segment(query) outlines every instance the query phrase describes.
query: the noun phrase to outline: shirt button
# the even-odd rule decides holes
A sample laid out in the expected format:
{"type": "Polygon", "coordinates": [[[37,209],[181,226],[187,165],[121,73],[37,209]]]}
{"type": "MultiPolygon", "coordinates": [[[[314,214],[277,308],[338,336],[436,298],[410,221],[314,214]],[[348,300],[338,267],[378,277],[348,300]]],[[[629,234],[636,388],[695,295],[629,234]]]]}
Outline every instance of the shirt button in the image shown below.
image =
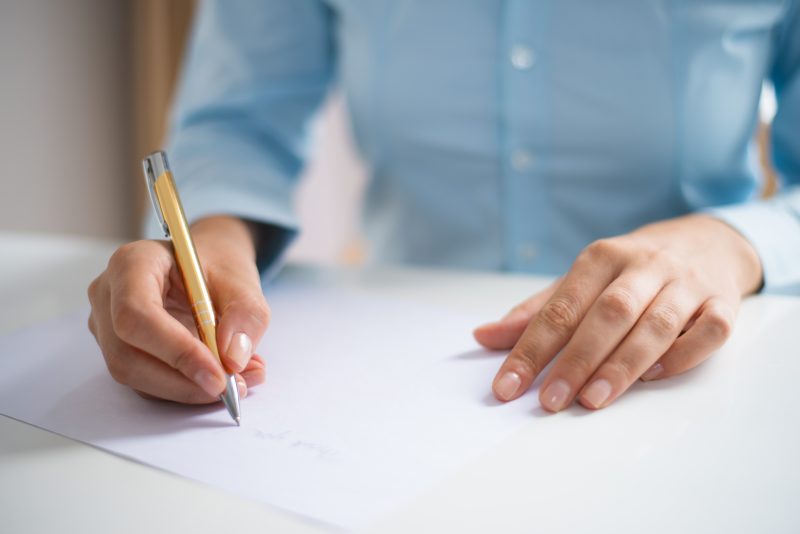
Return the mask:
{"type": "Polygon", "coordinates": [[[521,243],[517,248],[517,254],[520,260],[527,263],[532,262],[536,256],[536,250],[535,246],[531,243],[521,243]]]}
{"type": "Polygon", "coordinates": [[[511,164],[514,170],[519,172],[527,170],[532,167],[534,160],[534,155],[529,151],[524,149],[520,149],[513,152],[511,156],[511,164]]]}
{"type": "Polygon", "coordinates": [[[511,48],[510,59],[512,65],[515,69],[522,70],[528,70],[533,66],[535,59],[535,55],[532,49],[523,45],[516,45],[511,48]]]}

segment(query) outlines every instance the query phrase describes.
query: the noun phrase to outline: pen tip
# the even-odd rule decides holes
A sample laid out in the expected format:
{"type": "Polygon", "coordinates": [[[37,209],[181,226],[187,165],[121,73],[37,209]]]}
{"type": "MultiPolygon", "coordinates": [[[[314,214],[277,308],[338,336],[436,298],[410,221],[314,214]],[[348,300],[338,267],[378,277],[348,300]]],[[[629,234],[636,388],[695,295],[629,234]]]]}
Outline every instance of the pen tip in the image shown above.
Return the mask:
{"type": "Polygon", "coordinates": [[[240,417],[236,417],[235,420],[235,421],[237,425],[237,426],[241,426],[240,419],[240,417]]]}

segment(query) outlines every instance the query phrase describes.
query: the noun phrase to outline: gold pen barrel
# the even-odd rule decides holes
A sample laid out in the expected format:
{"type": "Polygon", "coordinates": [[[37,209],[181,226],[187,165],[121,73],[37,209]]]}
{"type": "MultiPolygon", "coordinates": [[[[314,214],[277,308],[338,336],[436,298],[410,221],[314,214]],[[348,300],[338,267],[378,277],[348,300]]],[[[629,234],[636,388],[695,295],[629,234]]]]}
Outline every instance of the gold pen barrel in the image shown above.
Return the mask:
{"type": "MultiPolygon", "coordinates": [[[[161,209],[162,215],[170,233],[175,255],[199,335],[201,339],[218,359],[220,358],[216,339],[216,315],[205,281],[205,277],[194,246],[177,192],[172,175],[169,170],[165,170],[156,179],[154,185],[154,191],[161,209]]],[[[226,373],[231,373],[227,368],[226,373]]]]}

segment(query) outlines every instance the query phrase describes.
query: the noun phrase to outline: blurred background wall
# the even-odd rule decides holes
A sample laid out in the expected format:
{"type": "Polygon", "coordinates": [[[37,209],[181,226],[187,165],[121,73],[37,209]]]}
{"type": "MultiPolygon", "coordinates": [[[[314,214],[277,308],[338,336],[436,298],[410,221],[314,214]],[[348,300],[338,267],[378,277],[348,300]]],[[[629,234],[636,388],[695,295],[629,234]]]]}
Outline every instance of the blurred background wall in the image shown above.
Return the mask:
{"type": "MultiPolygon", "coordinates": [[[[195,0],[0,0],[0,162],[0,231],[53,232],[126,240],[138,237],[142,217],[151,217],[139,165],[142,156],[162,146],[174,84],[179,72],[184,43],[191,24],[195,0]]],[[[363,251],[358,229],[361,196],[366,174],[353,149],[342,98],[333,93],[314,127],[315,156],[305,171],[296,203],[304,230],[289,254],[295,259],[327,263],[358,263],[363,251]]]]}
{"type": "Polygon", "coordinates": [[[0,183],[0,230],[55,231],[110,237],[129,236],[134,230],[134,207],[129,200],[134,188],[130,178],[131,137],[130,122],[131,73],[128,58],[130,35],[126,4],[101,0],[0,0],[0,130],[0,160],[2,164],[0,183]]]}

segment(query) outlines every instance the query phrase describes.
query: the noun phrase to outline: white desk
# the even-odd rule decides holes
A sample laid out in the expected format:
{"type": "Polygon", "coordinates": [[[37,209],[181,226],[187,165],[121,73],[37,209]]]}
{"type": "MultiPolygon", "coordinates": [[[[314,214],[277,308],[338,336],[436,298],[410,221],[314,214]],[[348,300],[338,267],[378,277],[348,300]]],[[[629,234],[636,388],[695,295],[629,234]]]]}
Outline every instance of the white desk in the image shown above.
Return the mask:
{"type": "MultiPolygon", "coordinates": [[[[758,297],[745,302],[734,337],[722,353],[688,375],[656,384],[640,384],[617,402],[634,405],[628,435],[611,436],[603,429],[603,412],[591,413],[577,406],[553,417],[532,406],[531,421],[514,436],[434,487],[370,530],[383,533],[418,532],[800,532],[800,420],[793,408],[800,366],[800,298],[758,297]],[[550,417],[579,418],[586,440],[564,444],[547,438],[550,417]],[[610,462],[592,452],[596,440],[612,440],[631,452],[628,463],[610,462]]],[[[120,458],[5,417],[0,417],[0,532],[245,532],[249,530],[288,533],[320,532],[319,528],[279,511],[120,458]]],[[[85,287],[102,270],[115,244],[77,239],[0,233],[1,333],[86,305],[85,287]]],[[[362,273],[293,269],[287,275],[366,286],[381,293],[465,309],[484,310],[488,320],[502,313],[512,304],[543,285],[544,280],[528,277],[403,270],[362,273]]]]}

